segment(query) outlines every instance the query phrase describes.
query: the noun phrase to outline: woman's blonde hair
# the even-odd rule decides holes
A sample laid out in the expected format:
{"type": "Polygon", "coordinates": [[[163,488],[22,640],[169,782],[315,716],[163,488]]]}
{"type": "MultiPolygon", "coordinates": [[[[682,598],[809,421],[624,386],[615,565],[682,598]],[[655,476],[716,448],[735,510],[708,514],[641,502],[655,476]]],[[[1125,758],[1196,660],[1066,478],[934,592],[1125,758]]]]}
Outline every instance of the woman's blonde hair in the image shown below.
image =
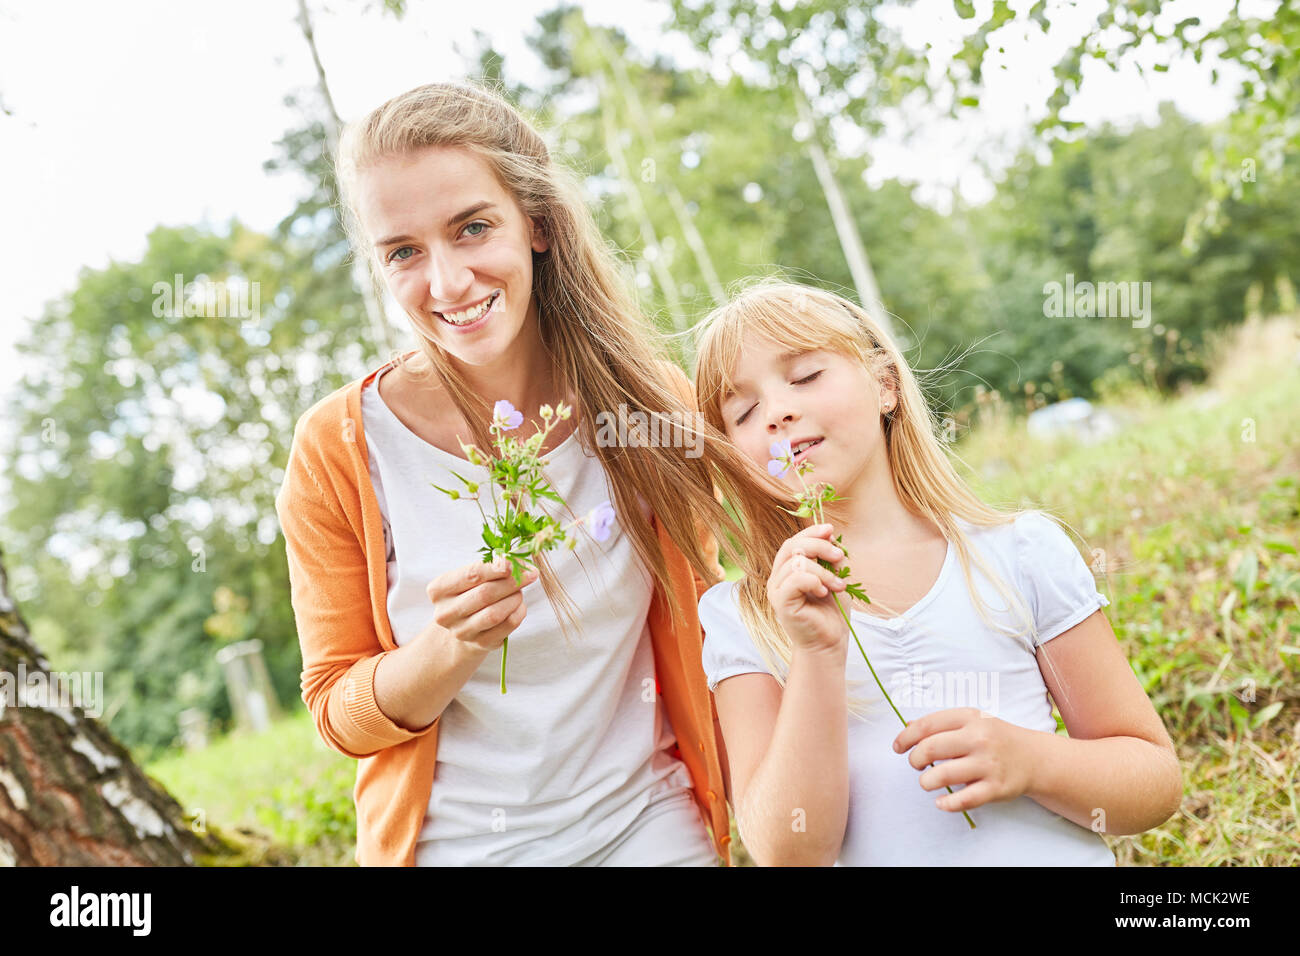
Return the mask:
{"type": "MultiPolygon", "coordinates": [[[[366,169],[382,161],[432,147],[462,148],[483,159],[526,216],[537,221],[549,244],[546,252],[533,254],[533,292],[537,306],[540,337],[553,362],[557,395],[575,397],[576,430],[586,451],[597,455],[609,477],[619,524],[630,535],[637,553],[666,597],[674,620],[683,620],[654,529],[641,508],[643,500],[702,580],[715,581],[716,568],[700,538],[707,528],[727,528],[732,521],[714,495],[705,460],[686,456],[681,448],[611,446],[596,440],[597,414],[661,413],[684,423],[696,420],[685,374],[665,359],[662,339],[646,320],[620,277],[617,257],[601,236],[582,196],[577,176],[554,162],[541,135],[499,92],[476,84],[436,83],[418,87],[391,99],[344,129],[335,162],[344,221],[352,245],[382,283],[382,266],[361,224],[356,208],[358,179],[366,169]]],[[[415,377],[436,377],[471,428],[474,443],[484,450],[493,446],[488,427],[493,409],[487,398],[472,391],[433,337],[428,318],[408,313],[420,349],[408,366],[415,377]]],[[[542,586],[554,606],[572,621],[570,602],[539,553],[542,586]]]]}
{"type": "MultiPolygon", "coordinates": [[[[1022,597],[1005,583],[972,546],[957,519],[982,527],[1006,524],[1022,513],[997,510],[979,499],[956,472],[936,434],[936,421],[913,373],[890,336],[859,306],[831,292],[774,279],[752,281],[735,298],[711,312],[697,327],[696,396],[702,416],[714,430],[726,432],[721,412],[743,344],[759,339],[796,352],[830,350],[858,362],[897,396],[893,409],[881,417],[893,485],[906,508],[936,525],[952,546],[960,562],[975,605],[986,624],[1018,638],[1034,634],[1034,624],[1022,597]],[[972,564],[984,574],[1020,625],[1019,629],[995,622],[973,583],[972,564]]],[[[716,462],[717,479],[742,520],[743,576],[737,585],[740,614],[769,670],[784,685],[793,649],[767,598],[766,586],[776,554],[783,542],[813,522],[787,513],[797,508],[796,494],[747,460],[740,470],[733,467],[736,455],[727,454],[716,462]]]]}

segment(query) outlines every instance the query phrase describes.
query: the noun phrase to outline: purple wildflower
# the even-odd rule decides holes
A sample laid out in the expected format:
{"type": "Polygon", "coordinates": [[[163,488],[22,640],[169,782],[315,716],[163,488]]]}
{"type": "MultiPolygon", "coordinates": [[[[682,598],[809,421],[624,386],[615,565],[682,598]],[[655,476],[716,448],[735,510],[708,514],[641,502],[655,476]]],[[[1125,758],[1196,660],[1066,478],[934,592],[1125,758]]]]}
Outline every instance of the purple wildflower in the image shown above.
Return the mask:
{"type": "Polygon", "coordinates": [[[788,471],[793,465],[793,454],[789,439],[771,443],[769,450],[771,457],[767,464],[769,474],[775,477],[783,478],[788,471]]]}
{"type": "Polygon", "coordinates": [[[607,500],[598,506],[588,515],[592,534],[597,541],[604,542],[610,537],[611,531],[616,521],[616,512],[607,500]]]}
{"type": "Polygon", "coordinates": [[[523,420],[522,414],[507,400],[496,401],[494,408],[494,423],[503,430],[511,430],[520,426],[523,420]]]}

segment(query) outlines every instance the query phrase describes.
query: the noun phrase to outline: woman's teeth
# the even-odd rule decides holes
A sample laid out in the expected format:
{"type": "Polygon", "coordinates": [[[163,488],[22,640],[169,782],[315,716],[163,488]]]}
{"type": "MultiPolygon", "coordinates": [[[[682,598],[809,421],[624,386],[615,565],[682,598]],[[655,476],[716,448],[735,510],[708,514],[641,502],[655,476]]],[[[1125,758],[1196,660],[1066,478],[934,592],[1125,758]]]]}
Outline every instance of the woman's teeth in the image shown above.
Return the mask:
{"type": "Polygon", "coordinates": [[[446,313],[440,313],[443,319],[450,324],[461,326],[470,324],[483,316],[492,306],[501,293],[494,292],[491,296],[479,305],[471,309],[462,312],[446,313]]]}
{"type": "Polygon", "coordinates": [[[792,453],[797,455],[820,443],[822,439],[817,439],[803,442],[793,448],[792,453]]]}

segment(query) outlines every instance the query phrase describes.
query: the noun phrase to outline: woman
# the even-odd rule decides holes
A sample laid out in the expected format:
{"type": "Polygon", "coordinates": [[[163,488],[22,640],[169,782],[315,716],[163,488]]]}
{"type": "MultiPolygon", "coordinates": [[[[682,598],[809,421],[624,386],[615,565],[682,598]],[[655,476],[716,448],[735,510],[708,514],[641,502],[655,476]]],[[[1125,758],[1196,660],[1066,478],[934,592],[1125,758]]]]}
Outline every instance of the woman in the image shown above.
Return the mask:
{"type": "Polygon", "coordinates": [[[710,865],[729,862],[725,756],[702,666],[697,597],[720,576],[716,544],[703,528],[729,526],[701,459],[664,447],[604,447],[594,439],[597,414],[620,408],[693,419],[693,396],[686,376],[663,359],[570,175],[553,163],[539,134],[498,95],[475,87],[434,83],[393,98],[344,131],[336,163],[349,236],[408,315],[419,347],[320,401],[299,420],[277,508],[286,539],[293,603],[304,660],[303,696],[326,743],[359,761],[356,789],[359,864],[710,865]],[[502,398],[524,412],[526,439],[542,404],[571,404],[574,416],[543,447],[551,484],[577,514],[607,499],[619,515],[616,534],[539,564],[541,589],[478,561],[480,512],[466,501],[450,501],[430,487],[487,476],[463,457],[461,440],[489,449],[491,407],[502,398]],[[499,689],[501,643],[509,636],[509,693],[499,689]]]}

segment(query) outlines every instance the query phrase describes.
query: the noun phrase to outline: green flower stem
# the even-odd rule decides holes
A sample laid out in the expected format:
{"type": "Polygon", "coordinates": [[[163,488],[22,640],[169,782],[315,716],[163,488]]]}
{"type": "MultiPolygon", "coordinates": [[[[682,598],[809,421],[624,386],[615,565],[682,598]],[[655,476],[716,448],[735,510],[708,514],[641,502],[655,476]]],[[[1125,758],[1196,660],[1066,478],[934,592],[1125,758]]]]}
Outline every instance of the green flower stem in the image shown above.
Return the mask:
{"type": "MultiPolygon", "coordinates": [[[[833,600],[840,611],[858,648],[872,675],[885,698],[891,708],[902,723],[905,728],[909,723],[902,716],[885,689],[869,660],[854,629],[848,614],[841,603],[837,594],[832,593],[833,600]]],[[[973,830],[977,827],[966,811],[961,812],[973,830]]],[[[945,787],[950,794],[954,793],[950,786],[945,787]]]]}
{"type": "Polygon", "coordinates": [[[507,651],[508,651],[508,636],[503,640],[502,649],[502,656],[500,678],[500,687],[502,695],[506,694],[505,672],[507,651]]]}
{"type": "MultiPolygon", "coordinates": [[[[831,595],[845,622],[872,676],[890,707],[905,727],[909,724],[894,704],[875,671],[867,656],[849,616],[838,596],[832,591],[831,595]]],[[[822,494],[813,495],[803,478],[804,462],[800,467],[796,467],[795,472],[803,489],[802,501],[811,505],[815,512],[816,524],[825,524],[822,494]]],[[[967,812],[962,810],[962,814],[972,829],[977,827],[967,812]]],[[[945,786],[949,794],[955,793],[950,786],[945,786]]]]}

